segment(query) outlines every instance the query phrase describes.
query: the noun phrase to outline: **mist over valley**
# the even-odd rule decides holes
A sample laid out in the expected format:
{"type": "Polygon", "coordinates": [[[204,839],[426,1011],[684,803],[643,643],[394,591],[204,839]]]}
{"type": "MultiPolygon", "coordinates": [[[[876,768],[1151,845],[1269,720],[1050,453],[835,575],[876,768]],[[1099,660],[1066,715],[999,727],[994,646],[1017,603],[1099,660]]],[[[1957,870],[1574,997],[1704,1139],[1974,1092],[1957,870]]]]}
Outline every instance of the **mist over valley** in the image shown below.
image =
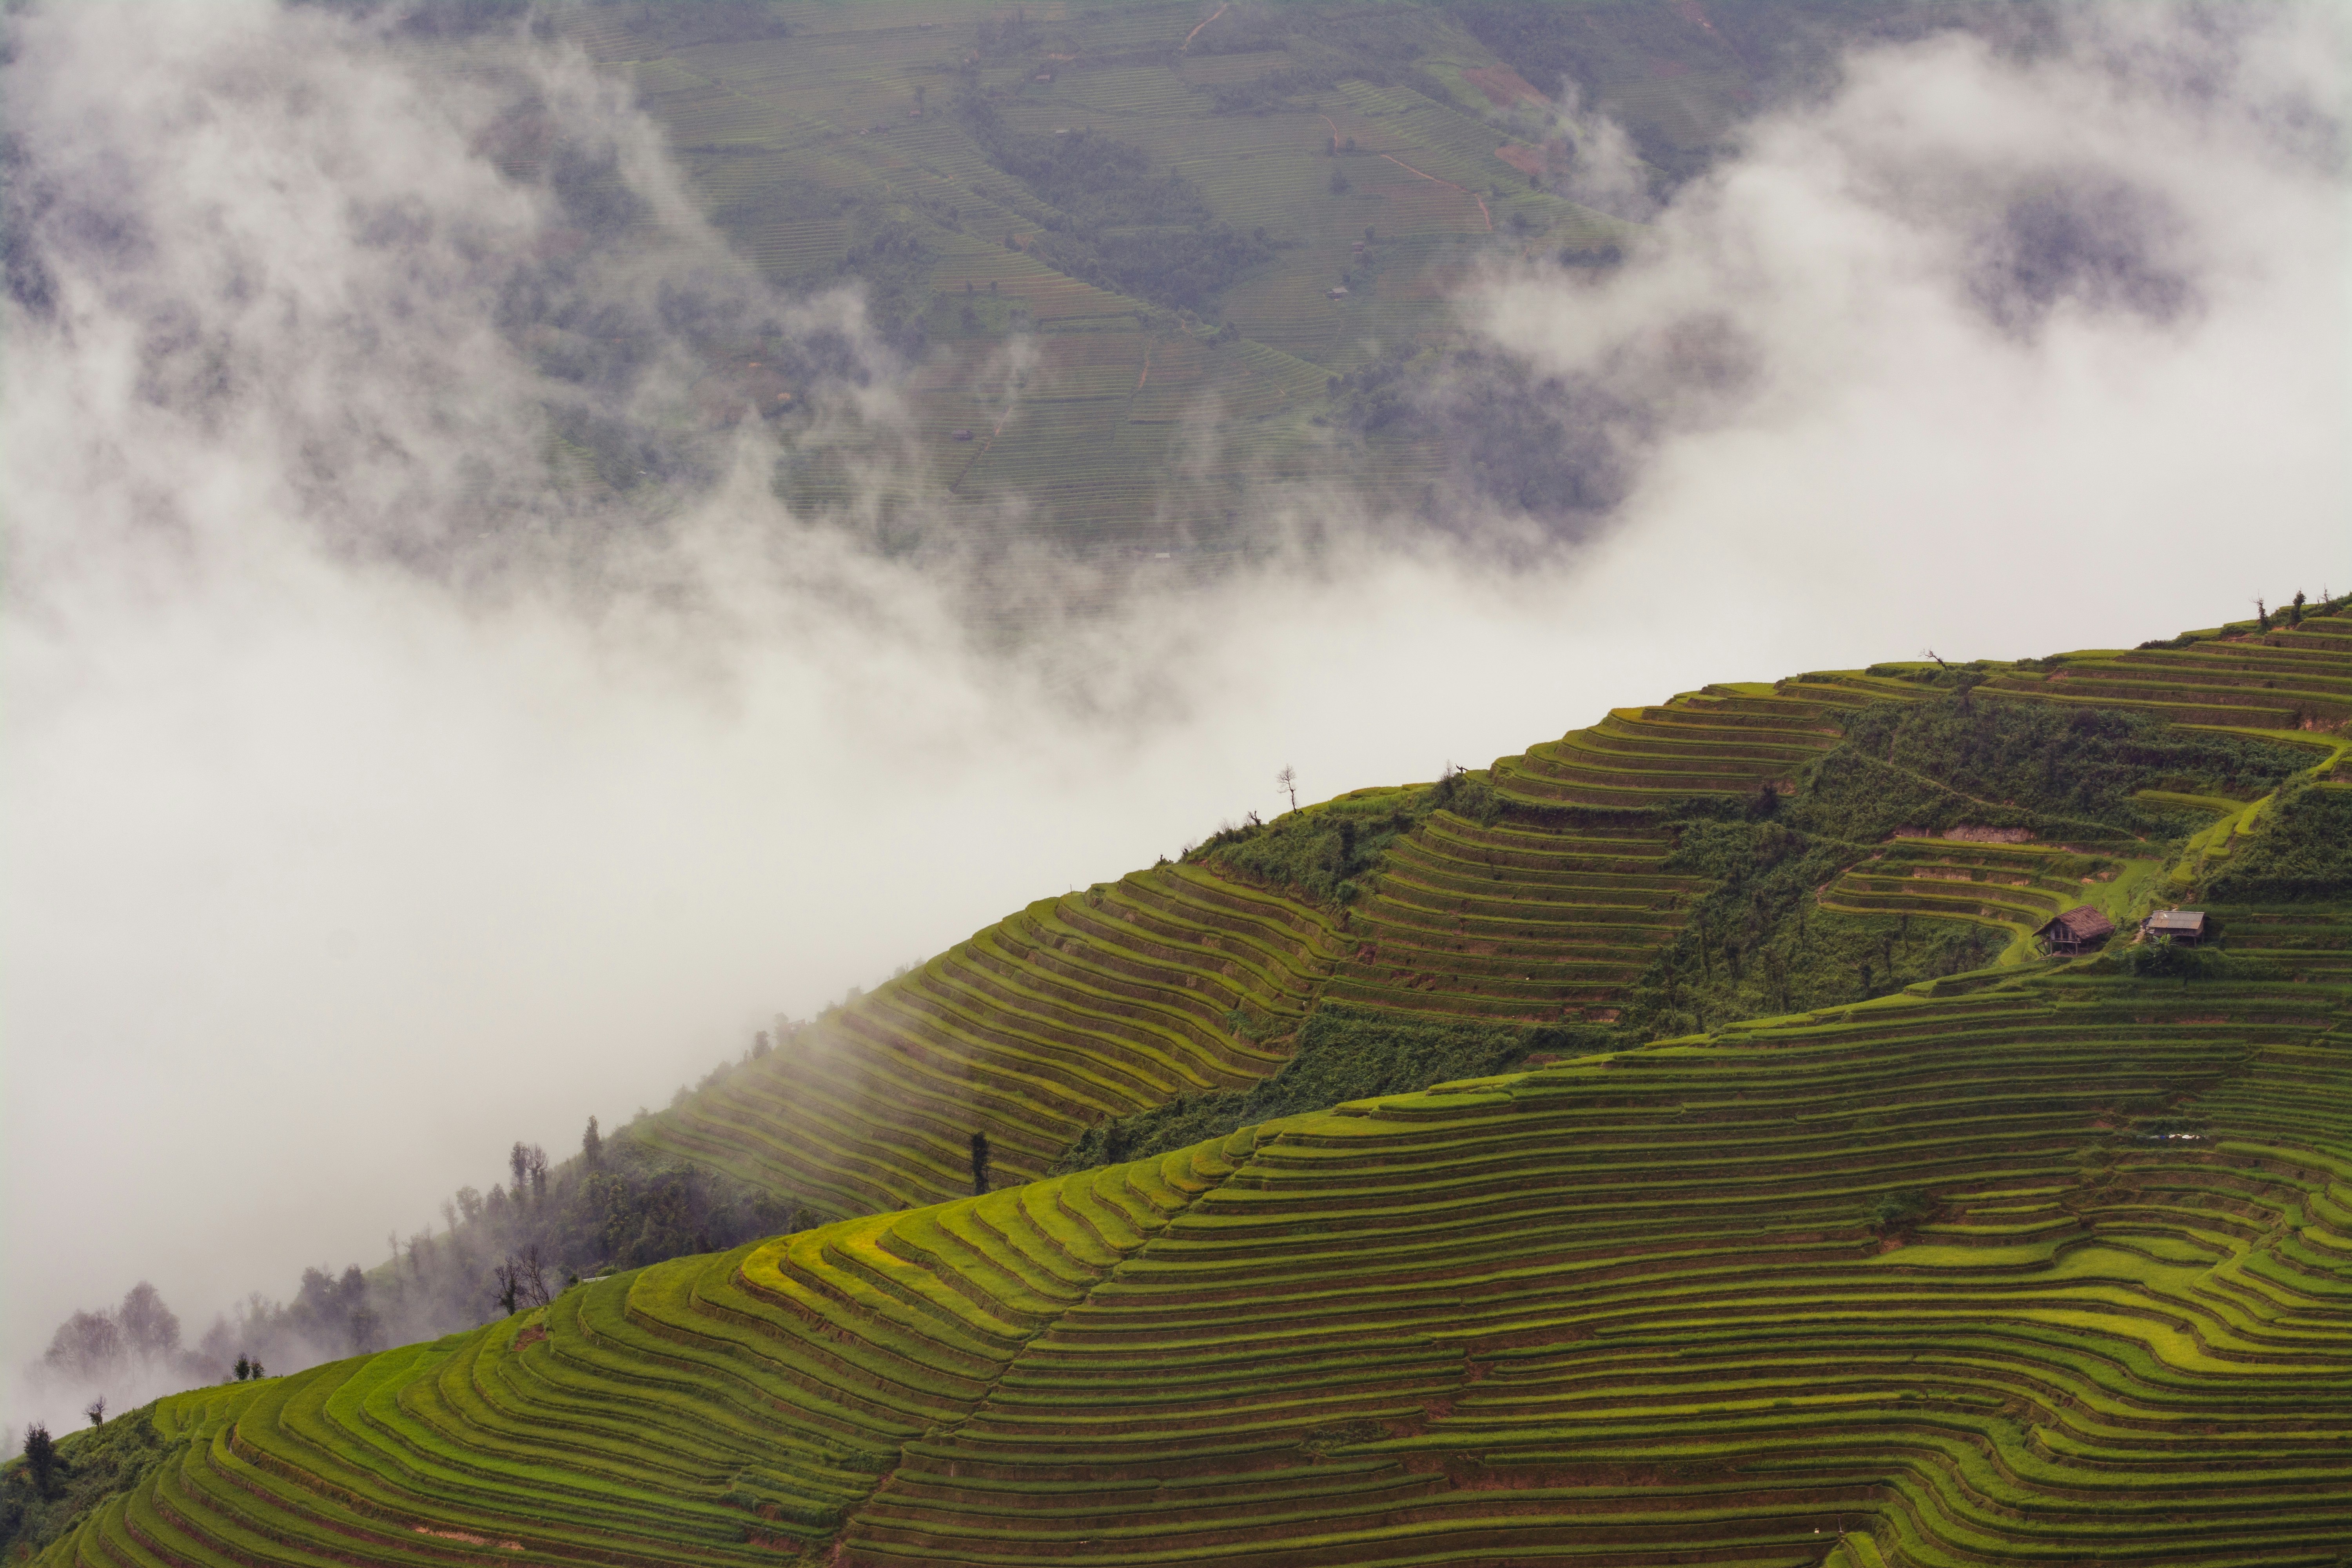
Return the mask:
{"type": "MultiPolygon", "coordinates": [[[[1721,1111],[1725,1191],[1790,1194],[1727,1254],[1743,1280],[1906,1253],[1959,1278],[1996,1244],[2059,1313],[2122,1246],[2141,1308],[2194,1315],[2215,1363],[2267,1344],[2317,1383],[2343,1376],[2341,783],[2347,686],[2345,24],[2331,7],[1965,3],[1073,5],[34,0],[2,17],[0,963],[9,1541],[52,1560],[205,1561],[233,1539],[191,1501],[236,1487],[383,1562],[470,1544],[885,1563],[984,1552],[953,1463],[1045,1508],[1070,1388],[1139,1435],[1259,1408],[1301,1510],[1403,1553],[1423,1530],[1502,1531],[1477,1495],[1659,1484],[1643,1430],[1580,1426],[1591,1337],[1682,1334],[1566,1282],[1636,1224],[1469,1210],[1389,1239],[1440,1283],[1390,1300],[1322,1180],[1399,1180],[1423,1122],[1581,1215],[1639,1201],[1663,1165],[1602,1183],[1512,1116],[1633,1149],[1727,1074],[1776,1112],[1721,1111]],[[421,1414],[446,1496],[325,1436],[352,1517],[287,1480],[260,1413],[320,1377],[359,1378],[415,1415],[423,1347],[600,1370],[543,1410],[477,1367],[495,1413],[421,1414]],[[1195,1353],[1223,1321],[1181,1264],[1261,1182],[1311,1247],[1233,1260],[1271,1299],[1363,1292],[1403,1360],[1363,1379],[1302,1350],[1297,1394],[1195,1353]],[[668,1435],[584,1460],[618,1500],[498,1493],[458,1428],[531,1449],[554,1411],[668,1435]],[[772,1348],[668,1411],[625,1415],[618,1357],[701,1323],[689,1300],[772,1348]],[[2031,1084],[2002,1189],[1939,1118],[2011,1072],[2031,1084]],[[2181,1197],[2132,1163],[2164,1138],[2289,1151],[2181,1197]],[[1916,1095],[1904,1007],[1943,1008],[1982,1050],[1916,1095]],[[1161,1404],[1108,1347],[1165,1332],[1202,1408],[1161,1404]],[[2170,906],[2221,910],[2218,943],[2185,959],[2137,922],[2170,906]],[[2117,932],[2105,957],[2053,950],[2046,920],[2080,903],[2117,932]],[[1512,1452],[1539,1414],[1608,1459],[1512,1452]],[[175,1468],[224,1435],[264,1483],[175,1468]],[[2116,1047],[2068,1033],[2163,1016],[2181,1031],[2116,1047]],[[1852,1152],[1790,1152],[1772,1115],[1852,1152]],[[1435,1234],[1527,1268],[1484,1274],[1435,1234]],[[1770,1075],[1845,1052],[1811,1089],[1770,1075]],[[1601,1074],[1646,1085],[1609,1121],[1601,1074]]],[[[1038,1551],[1142,1551],[1145,1478],[1213,1494],[1168,1549],[1214,1553],[1247,1489],[1174,1442],[1101,1459],[1099,1514],[1021,1515],[1038,1551]]],[[[1884,1551],[1804,1561],[1961,1561],[1940,1482],[1827,1479],[1756,1540],[1869,1505],[1884,1551]]],[[[2146,1349],[2259,1464],[2341,1467],[2302,1426],[2168,1341],[2146,1349]]],[[[2073,1463],[2060,1416],[1936,1385],[1986,1454],[2073,1463]]],[[[1772,1451],[1834,1470],[1826,1427],[1765,1436],[1720,1389],[1696,1397],[1712,1464],[1772,1451]]],[[[2226,1465],[2183,1450],[2189,1512],[2238,1542],[2226,1465]]],[[[2342,1511],[2305,1497],[2263,1558],[2309,1563],[2342,1511]]],[[[1462,1551],[1550,1551],[1557,1520],[1462,1551]]],[[[1823,1389],[1768,1368],[1767,1411],[1823,1389]]],[[[1297,1303],[1299,1343],[1352,1331],[1297,1303]]]]}

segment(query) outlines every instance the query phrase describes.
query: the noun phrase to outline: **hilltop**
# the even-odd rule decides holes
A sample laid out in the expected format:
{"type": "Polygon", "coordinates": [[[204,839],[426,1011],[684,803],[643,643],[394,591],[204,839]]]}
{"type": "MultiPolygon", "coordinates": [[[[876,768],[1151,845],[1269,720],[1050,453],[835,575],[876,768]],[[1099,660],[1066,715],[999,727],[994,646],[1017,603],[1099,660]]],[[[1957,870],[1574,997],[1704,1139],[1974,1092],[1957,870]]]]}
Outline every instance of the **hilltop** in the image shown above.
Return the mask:
{"type": "Polygon", "coordinates": [[[523,1561],[1163,1563],[1691,1560],[1854,1564],[2057,1561],[2328,1563],[2352,1529],[2352,1039],[2351,616],[2300,604],[2280,619],[2015,663],[1890,664],[1686,692],[1434,784],[1363,791],[1226,832],[1165,864],[1025,910],[817,1023],[626,1138],[698,1161],[834,1221],[576,1284],[483,1328],[296,1374],[180,1394],[63,1444],[66,1495],[31,1517],[53,1563],[440,1562],[489,1549],[523,1561]],[[2084,956],[2042,957],[2031,934],[2052,912],[2087,902],[2121,929],[2084,956]],[[2182,902],[2204,910],[2217,934],[2197,949],[2132,940],[2137,916],[2182,902]],[[969,1196],[975,1130],[1007,1186],[969,1196]]]}

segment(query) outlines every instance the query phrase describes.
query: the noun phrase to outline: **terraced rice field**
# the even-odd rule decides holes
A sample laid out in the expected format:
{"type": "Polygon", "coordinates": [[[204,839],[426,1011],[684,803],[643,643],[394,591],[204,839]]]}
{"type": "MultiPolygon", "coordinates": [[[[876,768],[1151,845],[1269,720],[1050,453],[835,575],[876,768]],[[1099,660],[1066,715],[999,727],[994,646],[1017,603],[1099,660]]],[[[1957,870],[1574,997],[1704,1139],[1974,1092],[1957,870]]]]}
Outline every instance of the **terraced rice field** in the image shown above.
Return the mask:
{"type": "MultiPolygon", "coordinates": [[[[803,290],[838,283],[856,248],[881,232],[925,245],[936,258],[913,303],[935,355],[952,361],[971,340],[1031,336],[1053,357],[1061,338],[1142,324],[1162,339],[1231,323],[1247,341],[1220,347],[1226,371],[1191,398],[1171,379],[1134,411],[1142,424],[1213,417],[1221,428],[1213,450],[1109,434],[1118,414],[1065,422],[1064,442],[1015,432],[982,463],[944,449],[911,470],[882,448],[804,456],[791,494],[808,505],[846,493],[850,468],[891,468],[911,498],[969,502],[1000,529],[1016,519],[1066,544],[1157,551],[1197,548],[1199,528],[1244,515],[1250,488],[1312,470],[1412,501],[1444,456],[1381,435],[1360,462],[1324,464],[1308,417],[1326,407],[1325,378],[1390,342],[1448,329],[1446,290],[1472,253],[1506,244],[1481,195],[1499,180],[1536,230],[1581,244],[1621,226],[1526,183],[1496,157],[1483,96],[1465,86],[1455,103],[1349,79],[1318,90],[1290,87],[1268,112],[1217,112],[1216,90],[1301,65],[1283,47],[1213,56],[1182,47],[1214,5],[1027,5],[1022,47],[980,49],[981,26],[1004,21],[1006,8],[951,0],[769,6],[783,35],[703,38],[636,5],[594,4],[563,16],[570,35],[661,124],[725,241],[781,288],[803,290]],[[1066,219],[989,157],[956,107],[965,90],[986,92],[1007,127],[1034,134],[1082,127],[1128,142],[1195,184],[1217,220],[1272,240],[1274,255],[1181,321],[1171,309],[1058,270],[1023,248],[1066,219]],[[1377,290],[1329,300],[1367,226],[1387,244],[1377,290]],[[1357,139],[1354,156],[1325,156],[1333,137],[1357,139]],[[1082,452],[1095,469],[1064,474],[1055,465],[1082,452]],[[991,301],[966,323],[967,285],[991,301]],[[1332,172],[1344,170],[1352,188],[1330,192],[1332,172]]],[[[1496,66],[1468,34],[1442,26],[1426,36],[1441,76],[1496,66]]],[[[929,447],[950,439],[955,422],[919,436],[929,447]]]]}
{"type": "Polygon", "coordinates": [[[936,1200],[971,1188],[966,1145],[972,1131],[986,1131],[1004,1180],[1039,1176],[1088,1125],[1189,1092],[1247,1083],[1281,1064],[1282,1048],[1255,1042],[1285,1037],[1328,978],[1340,943],[1329,916],[1297,901],[1223,882],[1193,867],[1152,869],[1024,910],[790,1039],[773,1057],[653,1126],[656,1142],[843,1215],[936,1200]]]}
{"type": "MultiPolygon", "coordinates": [[[[1280,1067],[1288,1028],[1321,997],[1414,1018],[1529,1024],[1614,1019],[1658,950],[1681,930],[1704,883],[1662,869],[1669,847],[1649,808],[1695,797],[1745,797],[1782,785],[1838,740],[1840,714],[1868,702],[1917,698],[1922,689],[1895,679],[1832,671],[1769,683],[1712,686],[1651,707],[1612,710],[1600,723],[1495,763],[1486,775],[1507,809],[1492,826],[1440,811],[1398,844],[1345,910],[1220,880],[1203,867],[1164,868],[1025,911],[818,1026],[800,1056],[780,1056],[656,1125],[658,1141],[835,1215],[943,1197],[964,1188],[964,1139],[986,1130],[1008,1180],[1043,1173],[1086,1126],[1191,1089],[1240,1085],[1280,1067]],[[1128,1062],[1142,1036],[1159,1054],[1115,1072],[1084,1059],[1128,1062]],[[1234,1032],[1243,1007],[1263,1010],[1254,1046],[1234,1032]],[[1227,917],[1245,921],[1247,953],[1226,952],[1227,917]],[[1122,923],[1107,927],[1088,900],[1100,896],[1122,923]]],[[[2126,920],[2116,896],[2147,868],[2106,847],[2018,846],[1898,838],[1821,892],[1830,910],[1990,924],[2021,937],[2060,909],[2087,901],[2126,920]]],[[[2244,929],[2315,977],[2335,973],[2347,950],[2334,916],[2286,910],[2244,929]]],[[[2329,669],[2352,672],[2352,640],[2313,645],[2347,649],[2329,669]]],[[[2042,695],[2030,680],[2014,688],[2020,700],[2042,695]]]]}
{"type": "Polygon", "coordinates": [[[2124,867],[2115,859],[2080,855],[2059,847],[1980,845],[1930,837],[1897,840],[1874,858],[1850,868],[1818,897],[1821,907],[1837,911],[1955,920],[2000,927],[2017,936],[2026,936],[2063,910],[2084,904],[2102,905],[2102,893],[2124,867]]]}
{"type": "MultiPolygon", "coordinates": [[[[595,1281],[478,1331],[157,1405],[167,1459],[49,1552],[51,1564],[157,1568],[499,1560],[659,1564],[2328,1564],[2352,1526],[2352,925],[2339,902],[2211,906],[2228,951],[2261,962],[2261,978],[2134,981],[2111,963],[1991,968],[1883,997],[1272,1121],[1162,1158],[1047,1177],[1074,1138],[1100,1119],[1265,1075],[1320,997],[1412,1017],[1486,1021],[1606,1016],[1697,889],[1673,874],[1643,804],[1772,789],[1831,742],[1841,710],[1918,688],[1833,672],[1631,708],[1487,772],[1508,809],[1489,824],[1439,811],[1389,849],[1371,897],[1335,909],[1171,865],[1030,907],[819,1024],[640,1135],[842,1217],[792,1236],[595,1281]],[[1008,1188],[963,1198],[971,1131],[985,1131],[1008,1188]]],[[[1897,837],[1822,891],[1825,907],[2021,928],[2137,874],[2103,849],[1897,837]]],[[[2262,680],[2263,661],[2294,652],[2299,699],[2341,679],[2352,645],[2324,621],[2273,642],[2208,635],[2184,647],[2064,658],[2059,669],[2121,668],[2135,693],[2170,666],[2262,680]]],[[[2188,679],[2130,700],[2202,715],[2274,711],[2188,679]]],[[[2015,700],[2074,700],[2062,683],[1995,676],[2015,700]]],[[[2210,856],[2258,809],[2220,801],[2210,856]]]]}
{"type": "Polygon", "coordinates": [[[1781,681],[1774,685],[1712,686],[1658,707],[1614,710],[1599,724],[1495,765],[1495,785],[1507,799],[1528,806],[1590,812],[1640,811],[1670,799],[1705,795],[1745,795],[1786,784],[1806,763],[1838,742],[1840,713],[1874,701],[1911,700],[1918,691],[1898,681],[1844,675],[1781,681]]]}
{"type": "Polygon", "coordinates": [[[2040,700],[2150,710],[2179,722],[2273,729],[2334,727],[2352,718],[2352,622],[2338,618],[2305,620],[2301,626],[2200,641],[2188,647],[2068,655],[2060,668],[2045,673],[2019,671],[2003,675],[1987,685],[1986,690],[2032,696],[2040,700]]]}
{"type": "Polygon", "coordinates": [[[1611,1017],[1657,947],[1680,929],[1687,899],[1703,884],[1659,869],[1670,847],[1661,834],[1618,837],[1590,830],[1551,833],[1512,826],[1487,827],[1442,813],[1391,856],[1376,889],[1352,914],[1349,931],[1358,943],[1336,973],[1328,994],[1336,1000],[1409,1013],[1535,1022],[1588,1016],[1611,1017]]]}
{"type": "Polygon", "coordinates": [[[1638,813],[1670,800],[1709,795],[1747,795],[1784,782],[1838,740],[1837,712],[1877,699],[1896,684],[1850,677],[1748,687],[1712,687],[1654,708],[1615,710],[1599,724],[1496,763],[1488,773],[1495,790],[1516,812],[1507,826],[1486,828],[1443,813],[1394,855],[1350,920],[1354,946],[1333,977],[1333,997],[1401,1011],[1530,1023],[1583,1018],[1612,1019],[1655,951],[1680,930],[1699,882],[1661,872],[1670,844],[1638,813]]]}
{"type": "Polygon", "coordinates": [[[550,1307],[446,1340],[159,1405],[168,1459],[50,1552],[56,1564],[440,1563],[468,1557],[653,1564],[806,1559],[846,1565],[1200,1563],[2326,1563],[2352,1527],[2352,1043],[2342,983],[2202,991],[2063,974],[1954,997],[1906,996],[1275,1121],[1174,1155],[824,1228],[572,1288],[550,1307]]]}

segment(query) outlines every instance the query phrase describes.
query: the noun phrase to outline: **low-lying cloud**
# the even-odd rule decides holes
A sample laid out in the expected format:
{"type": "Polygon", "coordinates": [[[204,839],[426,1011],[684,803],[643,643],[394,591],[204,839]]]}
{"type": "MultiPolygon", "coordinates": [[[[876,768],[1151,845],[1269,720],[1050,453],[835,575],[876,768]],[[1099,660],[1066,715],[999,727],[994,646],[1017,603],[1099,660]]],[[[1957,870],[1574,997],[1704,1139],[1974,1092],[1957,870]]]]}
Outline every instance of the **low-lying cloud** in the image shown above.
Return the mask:
{"type": "Polygon", "coordinates": [[[508,39],[498,73],[429,71],[369,25],[307,7],[184,3],[39,8],[12,20],[8,357],[0,371],[7,584],[1,801],[9,1364],[37,1356],[56,1322],[152,1278],[197,1335],[216,1308],[415,1228],[519,1136],[560,1150],[740,1049],[776,1010],[803,1014],[1036,898],[1123,872],[1276,798],[1274,772],[1295,763],[1307,796],[1436,774],[1696,684],[1916,654],[2011,656],[2161,636],[2347,574],[2341,25],[2325,10],[2091,12],[2028,54],[1952,37],[1853,58],[1834,92],[1749,126],[1741,153],[1674,195],[1623,266],[1602,276],[1531,267],[1481,284],[1468,315],[1528,387],[1598,388],[1579,429],[1616,468],[1605,516],[1567,546],[1504,508],[1441,519],[1365,517],[1336,496],[1268,492],[1265,539],[1316,541],[1213,578],[1160,582],[1032,552],[977,562],[950,545],[888,554],[871,530],[793,516],[770,484],[781,441],[890,440],[899,362],[849,295],[782,300],[714,247],[646,121],[556,44],[508,39]],[[824,406],[806,424],[689,417],[711,372],[692,348],[716,312],[736,312],[824,406]],[[1037,612],[1016,640],[983,613],[1013,595],[1037,612]]]}

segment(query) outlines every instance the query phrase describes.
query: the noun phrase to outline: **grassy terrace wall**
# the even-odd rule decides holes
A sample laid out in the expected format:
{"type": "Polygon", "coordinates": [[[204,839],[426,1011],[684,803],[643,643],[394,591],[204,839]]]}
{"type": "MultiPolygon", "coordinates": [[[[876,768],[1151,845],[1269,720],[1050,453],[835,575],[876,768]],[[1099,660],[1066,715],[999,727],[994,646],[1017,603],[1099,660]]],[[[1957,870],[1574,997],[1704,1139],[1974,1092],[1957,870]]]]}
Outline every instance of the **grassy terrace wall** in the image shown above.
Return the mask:
{"type": "Polygon", "coordinates": [[[1296,1117],[1161,1159],[860,1220],[595,1282],[480,1331],[158,1406],[169,1459],[44,1559],[97,1567],[457,1562],[971,1563],[2333,1563],[2352,1522],[2352,1011],[2342,978],[2255,986],[2138,981],[2063,971],[1955,998],[1908,996],[1296,1117]]]}

